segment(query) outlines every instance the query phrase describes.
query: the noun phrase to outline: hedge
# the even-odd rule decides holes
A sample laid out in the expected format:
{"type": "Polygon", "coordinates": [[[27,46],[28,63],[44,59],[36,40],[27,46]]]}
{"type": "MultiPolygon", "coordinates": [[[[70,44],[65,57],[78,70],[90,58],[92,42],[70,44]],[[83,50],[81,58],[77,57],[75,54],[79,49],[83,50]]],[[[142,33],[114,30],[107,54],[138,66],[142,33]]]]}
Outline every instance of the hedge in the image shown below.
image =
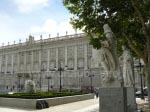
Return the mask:
{"type": "Polygon", "coordinates": [[[43,92],[29,93],[23,92],[25,93],[21,93],[7,94],[0,94],[0,97],[11,98],[16,98],[31,99],[35,99],[50,98],[59,97],[68,96],[79,95],[86,94],[88,93],[82,92],[43,92]]]}

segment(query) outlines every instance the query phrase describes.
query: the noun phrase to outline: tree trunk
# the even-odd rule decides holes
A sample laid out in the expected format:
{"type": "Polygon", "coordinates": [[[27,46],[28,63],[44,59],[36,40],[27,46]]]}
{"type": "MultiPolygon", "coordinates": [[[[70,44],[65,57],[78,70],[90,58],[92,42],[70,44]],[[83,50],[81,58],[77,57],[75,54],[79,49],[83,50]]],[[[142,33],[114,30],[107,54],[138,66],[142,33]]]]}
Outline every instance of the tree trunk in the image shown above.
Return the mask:
{"type": "Polygon", "coordinates": [[[148,93],[148,98],[149,108],[150,110],[150,35],[147,42],[147,64],[145,66],[145,70],[146,80],[148,93]]]}
{"type": "Polygon", "coordinates": [[[145,69],[146,81],[147,88],[148,94],[148,99],[149,107],[150,109],[150,66],[146,66],[145,69]]]}

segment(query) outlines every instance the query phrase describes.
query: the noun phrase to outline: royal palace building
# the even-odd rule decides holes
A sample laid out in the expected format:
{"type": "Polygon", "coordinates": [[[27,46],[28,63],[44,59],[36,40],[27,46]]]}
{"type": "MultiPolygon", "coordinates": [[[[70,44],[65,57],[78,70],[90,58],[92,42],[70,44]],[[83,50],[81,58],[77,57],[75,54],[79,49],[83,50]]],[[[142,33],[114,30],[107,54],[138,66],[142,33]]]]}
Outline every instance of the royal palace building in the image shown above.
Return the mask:
{"type": "Polygon", "coordinates": [[[62,90],[64,89],[70,90],[74,89],[75,90],[88,89],[92,87],[100,87],[100,76],[101,72],[99,67],[94,67],[92,64],[92,55],[93,49],[91,45],[89,45],[89,41],[88,36],[87,38],[85,34],[77,34],[73,35],[68,35],[60,37],[44,39],[42,39],[42,35],[40,40],[34,40],[34,36],[29,36],[29,39],[26,40],[26,42],[22,43],[21,42],[17,44],[9,45],[0,47],[0,86],[1,90],[15,90],[19,89],[24,90],[25,86],[25,81],[30,79],[34,80],[37,90],[43,90],[41,91],[47,90],[48,85],[50,86],[50,90],[58,90],[61,85],[62,90]]]}
{"type": "Polygon", "coordinates": [[[60,89],[65,90],[84,90],[89,91],[94,88],[97,88],[101,86],[101,76],[104,72],[102,68],[97,62],[98,58],[95,50],[89,43],[89,39],[84,33],[82,34],[67,35],[60,37],[58,36],[54,38],[42,39],[42,35],[40,40],[34,40],[34,36],[30,36],[23,44],[21,41],[17,44],[10,45],[4,46],[4,45],[0,47],[0,91],[24,91],[25,87],[25,80],[33,80],[35,83],[37,91],[47,91],[47,89],[56,91],[60,89]],[[94,56],[94,61],[93,59],[94,56]]]}

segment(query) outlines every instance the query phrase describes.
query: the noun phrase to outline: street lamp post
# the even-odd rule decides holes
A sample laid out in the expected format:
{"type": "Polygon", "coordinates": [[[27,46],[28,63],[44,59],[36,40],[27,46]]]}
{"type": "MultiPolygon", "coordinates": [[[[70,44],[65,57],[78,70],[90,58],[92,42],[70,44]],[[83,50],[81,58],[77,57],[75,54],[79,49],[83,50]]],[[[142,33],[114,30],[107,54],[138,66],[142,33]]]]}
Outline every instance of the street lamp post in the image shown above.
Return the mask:
{"type": "Polygon", "coordinates": [[[64,71],[66,67],[67,69],[67,66],[64,68],[61,67],[61,63],[60,66],[58,69],[60,77],[60,78],[59,82],[60,80],[59,85],[59,92],[63,91],[62,90],[62,86],[61,81],[62,83],[61,76],[62,75],[61,72],[64,71]]]}
{"type": "Polygon", "coordinates": [[[50,84],[49,83],[51,82],[49,82],[52,77],[51,76],[47,76],[48,84],[48,93],[50,90],[50,86],[49,88],[50,84]]]}
{"type": "Polygon", "coordinates": [[[92,73],[87,73],[87,75],[90,79],[90,83],[91,91],[92,94],[93,91],[92,86],[93,88],[92,83],[92,79],[94,76],[94,74],[92,73]]]}
{"type": "Polygon", "coordinates": [[[60,75],[60,79],[59,88],[59,92],[63,91],[62,90],[61,79],[61,73],[64,69],[61,67],[61,63],[60,66],[58,69],[60,75]]]}
{"type": "Polygon", "coordinates": [[[141,72],[141,68],[142,66],[140,61],[140,57],[139,59],[139,70],[140,74],[139,72],[140,77],[141,87],[141,99],[144,99],[144,95],[143,86],[143,80],[141,72]]]}
{"type": "Polygon", "coordinates": [[[21,75],[19,73],[18,77],[19,79],[19,93],[21,90],[21,75]]]}
{"type": "Polygon", "coordinates": [[[143,87],[143,83],[142,70],[143,64],[142,66],[141,62],[139,57],[139,61],[138,65],[134,66],[137,68],[138,68],[138,73],[140,77],[140,85],[141,87],[140,86],[141,92],[141,99],[144,99],[144,92],[143,87]]]}
{"type": "Polygon", "coordinates": [[[41,90],[41,85],[42,81],[41,76],[42,78],[41,74],[42,74],[40,71],[40,92],[41,90]]]}

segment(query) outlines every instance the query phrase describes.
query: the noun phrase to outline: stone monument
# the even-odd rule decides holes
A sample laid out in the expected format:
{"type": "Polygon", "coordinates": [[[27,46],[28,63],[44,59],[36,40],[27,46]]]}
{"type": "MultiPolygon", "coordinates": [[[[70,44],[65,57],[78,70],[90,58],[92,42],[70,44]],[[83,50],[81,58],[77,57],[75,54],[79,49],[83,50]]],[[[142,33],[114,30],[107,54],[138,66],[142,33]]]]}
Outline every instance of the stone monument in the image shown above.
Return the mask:
{"type": "Polygon", "coordinates": [[[102,112],[127,112],[127,101],[126,88],[123,87],[123,76],[122,76],[120,67],[119,62],[117,55],[117,49],[116,51],[117,43],[116,38],[108,24],[105,24],[103,27],[106,40],[102,41],[101,42],[101,46],[102,46],[99,52],[100,59],[100,63],[102,66],[105,72],[105,73],[102,77],[102,88],[99,89],[99,104],[100,106],[99,111],[102,112]]]}
{"type": "Polygon", "coordinates": [[[136,100],[135,95],[135,91],[134,87],[135,83],[134,76],[134,67],[133,69],[134,65],[133,58],[130,52],[124,44],[122,47],[123,53],[121,57],[120,56],[120,60],[122,65],[122,70],[124,81],[124,85],[127,89],[127,96],[128,110],[132,110],[132,111],[137,109],[136,101],[135,98],[136,100]]]}
{"type": "Polygon", "coordinates": [[[106,87],[122,87],[123,85],[123,75],[122,77],[121,72],[118,58],[117,57],[117,52],[116,48],[117,44],[116,39],[112,31],[111,32],[111,28],[107,25],[109,24],[105,24],[103,28],[104,28],[104,33],[107,39],[103,41],[101,41],[101,46],[102,46],[99,52],[100,52],[99,54],[100,59],[100,63],[104,69],[105,73],[102,77],[103,85],[101,86],[106,87]]]}
{"type": "Polygon", "coordinates": [[[35,86],[35,82],[32,80],[27,80],[25,83],[25,92],[29,92],[32,93],[36,92],[35,86]]]}
{"type": "Polygon", "coordinates": [[[134,86],[135,83],[134,78],[134,73],[133,69],[134,65],[133,58],[130,52],[127,48],[127,47],[123,45],[122,47],[123,53],[121,57],[120,58],[120,59],[122,62],[121,61],[122,65],[122,70],[124,81],[124,85],[125,87],[129,87],[134,86]]]}

